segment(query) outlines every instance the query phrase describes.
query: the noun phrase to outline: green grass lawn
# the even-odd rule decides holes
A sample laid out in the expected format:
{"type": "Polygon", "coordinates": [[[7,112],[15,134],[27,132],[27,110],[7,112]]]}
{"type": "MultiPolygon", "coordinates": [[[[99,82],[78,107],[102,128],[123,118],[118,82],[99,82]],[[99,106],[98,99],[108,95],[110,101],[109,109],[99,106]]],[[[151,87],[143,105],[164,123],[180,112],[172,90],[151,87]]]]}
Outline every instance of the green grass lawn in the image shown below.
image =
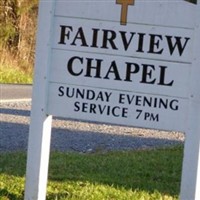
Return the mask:
{"type": "Polygon", "coordinates": [[[31,72],[26,72],[16,67],[12,67],[7,65],[4,65],[0,63],[0,83],[8,83],[27,84],[31,84],[32,82],[33,73],[31,72]]]}
{"type": "MultiPolygon", "coordinates": [[[[71,153],[63,153],[55,152],[51,153],[49,169],[49,180],[47,190],[47,200],[59,200],[63,199],[76,200],[174,200],[178,199],[180,187],[181,172],[183,148],[179,146],[174,148],[147,150],[122,152],[115,152],[103,153],[99,152],[91,154],[71,153]]],[[[23,199],[24,189],[25,173],[26,157],[25,153],[0,153],[0,200],[19,200],[23,199]]]]}

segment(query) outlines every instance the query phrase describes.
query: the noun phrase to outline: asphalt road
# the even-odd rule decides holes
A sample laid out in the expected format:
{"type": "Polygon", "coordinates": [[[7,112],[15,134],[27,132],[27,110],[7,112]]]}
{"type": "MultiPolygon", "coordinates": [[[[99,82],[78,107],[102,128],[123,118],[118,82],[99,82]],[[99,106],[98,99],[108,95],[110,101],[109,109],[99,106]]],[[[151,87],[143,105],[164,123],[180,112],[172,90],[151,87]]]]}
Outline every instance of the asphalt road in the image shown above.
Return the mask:
{"type": "Polygon", "coordinates": [[[30,100],[31,99],[32,91],[32,85],[28,85],[12,84],[0,84],[0,100],[1,102],[8,101],[30,100]]]}

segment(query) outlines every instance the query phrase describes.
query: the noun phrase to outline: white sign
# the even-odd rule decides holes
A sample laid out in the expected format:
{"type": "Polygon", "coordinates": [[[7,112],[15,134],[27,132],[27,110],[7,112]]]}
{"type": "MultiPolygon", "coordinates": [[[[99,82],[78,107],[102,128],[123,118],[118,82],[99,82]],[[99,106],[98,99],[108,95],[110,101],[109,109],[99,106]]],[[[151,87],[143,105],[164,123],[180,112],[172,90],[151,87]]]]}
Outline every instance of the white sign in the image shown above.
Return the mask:
{"type": "MultiPolygon", "coordinates": [[[[109,1],[109,3],[101,2],[90,3],[73,1],[69,3],[62,1],[57,1],[55,8],[55,14],[52,26],[52,36],[51,53],[49,75],[49,85],[47,107],[47,113],[52,115],[75,119],[80,119],[90,121],[96,121],[148,128],[185,131],[185,123],[188,111],[188,97],[189,93],[188,88],[191,70],[193,38],[193,28],[187,27],[181,18],[177,19],[178,26],[174,26],[174,19],[172,24],[167,25],[157,21],[155,24],[149,21],[149,14],[142,21],[138,23],[138,9],[142,9],[146,3],[140,4],[136,1],[109,1]],[[113,7],[113,12],[109,12],[108,10],[102,7],[113,7]],[[103,9],[106,15],[98,15],[103,9]]],[[[159,4],[160,8],[164,10],[170,6],[165,3],[159,4]]],[[[155,8],[149,7],[145,13],[150,13],[158,6],[156,2],[155,8]]],[[[188,2],[181,2],[187,6],[188,2]]]]}
{"type": "MultiPolygon", "coordinates": [[[[47,181],[49,148],[51,132],[51,116],[58,116],[67,118],[147,128],[166,130],[184,131],[188,135],[192,135],[191,128],[193,122],[199,122],[191,117],[197,114],[200,93],[197,92],[199,80],[197,76],[200,71],[200,59],[198,54],[199,30],[199,21],[200,5],[199,0],[196,4],[183,0],[174,1],[170,0],[164,1],[135,0],[85,1],[54,0],[48,1],[40,0],[39,26],[36,55],[35,81],[33,93],[33,102],[29,142],[29,153],[27,167],[26,199],[44,199],[46,192],[45,186],[47,181]],[[32,164],[33,160],[38,160],[38,165],[34,170],[32,164]],[[37,148],[38,152],[33,154],[33,148],[37,148]],[[41,175],[41,168],[46,172],[42,172],[45,176],[41,175]]],[[[199,163],[189,168],[187,164],[183,164],[183,179],[181,189],[182,200],[200,198],[200,192],[193,192],[199,183],[197,176],[199,163]],[[194,171],[190,182],[190,189],[188,190],[186,173],[189,169],[194,171]]],[[[194,141],[194,136],[189,136],[186,141],[185,154],[188,161],[188,144],[194,141]]],[[[198,156],[197,150],[191,161],[196,161],[198,156]]],[[[199,131],[195,128],[192,132],[199,131]]]]}

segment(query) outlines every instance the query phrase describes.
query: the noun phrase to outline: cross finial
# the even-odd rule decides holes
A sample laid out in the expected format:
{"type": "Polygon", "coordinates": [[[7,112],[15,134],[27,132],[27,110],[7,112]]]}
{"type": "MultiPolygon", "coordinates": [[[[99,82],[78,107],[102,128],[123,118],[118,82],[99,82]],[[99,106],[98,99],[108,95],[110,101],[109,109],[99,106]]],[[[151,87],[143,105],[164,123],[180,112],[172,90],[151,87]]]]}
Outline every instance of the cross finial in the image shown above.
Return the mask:
{"type": "Polygon", "coordinates": [[[121,25],[126,25],[127,23],[128,6],[130,5],[134,5],[135,0],[116,0],[116,1],[117,4],[121,4],[121,8],[122,6],[121,11],[121,19],[120,21],[121,25]]]}

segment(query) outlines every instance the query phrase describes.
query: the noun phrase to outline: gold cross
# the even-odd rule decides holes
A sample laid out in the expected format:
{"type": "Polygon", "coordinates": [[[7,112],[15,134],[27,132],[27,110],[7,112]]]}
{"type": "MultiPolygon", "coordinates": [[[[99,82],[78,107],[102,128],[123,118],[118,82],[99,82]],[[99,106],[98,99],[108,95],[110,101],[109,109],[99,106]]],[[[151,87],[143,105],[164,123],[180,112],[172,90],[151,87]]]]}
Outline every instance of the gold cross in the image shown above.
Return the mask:
{"type": "Polygon", "coordinates": [[[127,23],[128,6],[130,5],[134,5],[135,0],[116,0],[117,5],[118,4],[121,4],[122,8],[121,9],[121,19],[120,21],[121,25],[126,25],[127,23]]]}

